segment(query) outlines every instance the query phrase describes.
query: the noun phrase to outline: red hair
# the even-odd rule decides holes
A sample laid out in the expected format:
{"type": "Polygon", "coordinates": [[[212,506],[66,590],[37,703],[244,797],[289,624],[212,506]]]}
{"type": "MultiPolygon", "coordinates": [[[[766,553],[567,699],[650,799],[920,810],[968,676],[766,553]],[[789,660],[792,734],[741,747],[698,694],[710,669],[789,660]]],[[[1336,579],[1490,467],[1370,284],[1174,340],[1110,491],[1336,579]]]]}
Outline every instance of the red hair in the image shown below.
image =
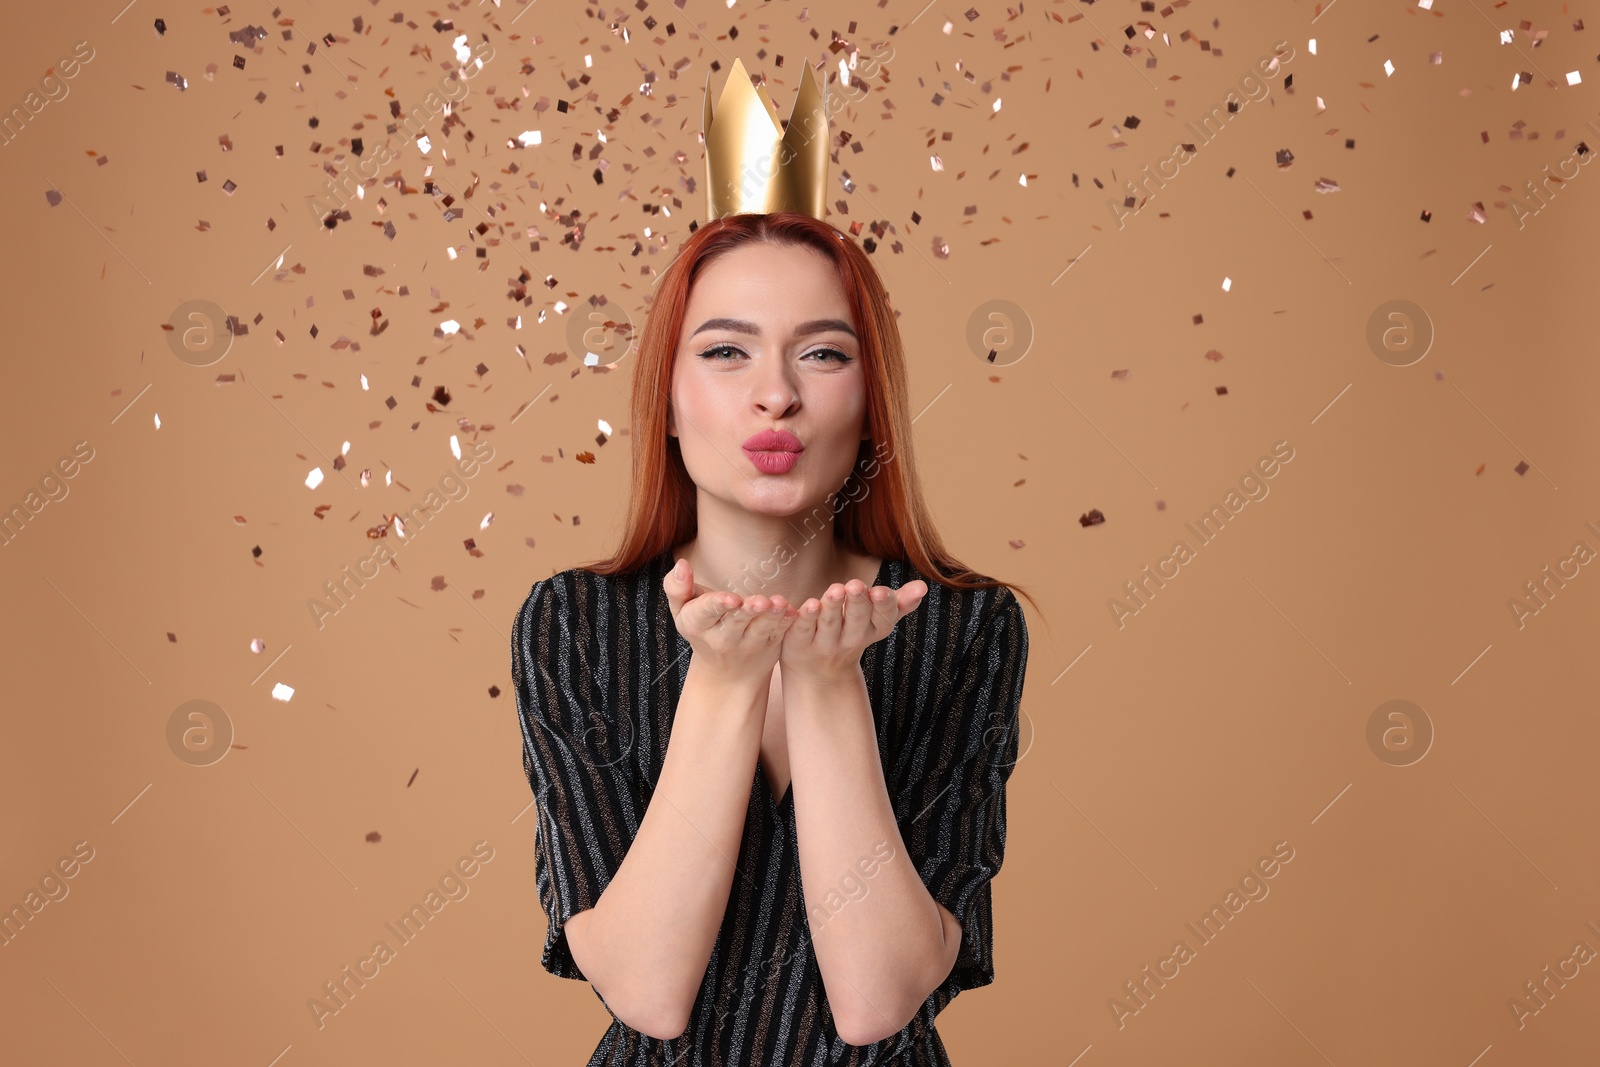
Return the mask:
{"type": "Polygon", "coordinates": [[[740,213],[713,220],[693,232],[660,279],[642,331],[631,390],[633,475],[622,543],[611,557],[579,568],[604,577],[633,572],[666,551],[694,539],[697,533],[696,488],[686,469],[676,439],[667,433],[670,388],[688,297],[697,276],[712,259],[743,244],[759,240],[814,249],[835,266],[859,335],[870,441],[862,441],[856,467],[834,500],[833,538],[854,553],[909,562],[928,579],[954,589],[1010,588],[1035,603],[1022,587],[978,575],[947,553],[925,503],[910,446],[911,420],[904,354],[896,320],[880,278],[863,249],[826,222],[798,212],[740,213]],[[866,489],[860,496],[849,492],[854,482],[866,489]]]}

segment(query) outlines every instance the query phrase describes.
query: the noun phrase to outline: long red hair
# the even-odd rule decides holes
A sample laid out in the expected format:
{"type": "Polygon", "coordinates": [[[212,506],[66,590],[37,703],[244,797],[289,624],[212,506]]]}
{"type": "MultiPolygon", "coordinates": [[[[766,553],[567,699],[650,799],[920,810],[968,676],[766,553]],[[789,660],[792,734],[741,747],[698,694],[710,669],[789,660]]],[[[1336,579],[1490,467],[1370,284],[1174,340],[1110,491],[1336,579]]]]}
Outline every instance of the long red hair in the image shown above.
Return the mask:
{"type": "Polygon", "coordinates": [[[985,578],[948,554],[926,507],[911,448],[911,420],[904,354],[898,326],[885,289],[864,250],[826,222],[795,212],[727,215],[696,228],[661,277],[641,334],[631,390],[631,452],[633,475],[622,543],[611,557],[580,567],[599,576],[630,573],[672,548],[694,539],[697,533],[696,492],[675,439],[666,432],[670,389],[688,296],[699,273],[714,257],[756,239],[815,249],[835,265],[859,335],[870,439],[862,442],[856,466],[834,503],[833,536],[852,552],[909,562],[928,579],[954,589],[1010,588],[1038,606],[1020,585],[985,578]],[[866,483],[864,495],[848,491],[856,480],[866,483]]]}

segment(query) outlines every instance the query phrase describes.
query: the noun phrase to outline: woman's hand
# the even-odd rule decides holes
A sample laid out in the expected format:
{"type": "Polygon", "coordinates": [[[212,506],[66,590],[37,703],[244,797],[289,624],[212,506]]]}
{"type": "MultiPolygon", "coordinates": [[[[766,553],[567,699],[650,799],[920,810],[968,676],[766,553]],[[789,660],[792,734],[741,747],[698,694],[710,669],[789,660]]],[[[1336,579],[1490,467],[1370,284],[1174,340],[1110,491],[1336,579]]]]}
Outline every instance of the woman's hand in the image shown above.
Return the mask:
{"type": "Polygon", "coordinates": [[[710,590],[694,586],[691,564],[683,559],[681,579],[676,569],[668,574],[663,584],[677,630],[693,647],[695,661],[715,675],[726,680],[761,682],[770,678],[779,659],[785,632],[798,614],[780,595],[770,598],[760,595],[744,598],[732,593],[710,590]]]}
{"type": "Polygon", "coordinates": [[[801,606],[783,638],[779,660],[784,678],[804,674],[828,680],[847,679],[860,669],[860,659],[865,647],[888,636],[900,619],[920,605],[928,590],[927,583],[919,579],[897,589],[884,586],[869,588],[857,578],[847,583],[831,585],[821,599],[809,599],[801,606]]]}

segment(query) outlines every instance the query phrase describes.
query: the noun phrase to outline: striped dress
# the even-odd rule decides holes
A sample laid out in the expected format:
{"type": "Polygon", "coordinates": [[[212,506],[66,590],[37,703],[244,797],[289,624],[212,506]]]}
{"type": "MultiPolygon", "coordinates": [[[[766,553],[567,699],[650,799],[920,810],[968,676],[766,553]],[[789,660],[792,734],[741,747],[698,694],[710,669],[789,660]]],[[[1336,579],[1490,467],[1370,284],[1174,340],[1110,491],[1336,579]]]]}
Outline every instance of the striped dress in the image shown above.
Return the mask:
{"type": "MultiPolygon", "coordinates": [[[[759,763],[752,781],[737,866],[721,926],[684,1033],[672,1040],[653,1039],[613,1017],[589,1067],[765,1067],[769,1065],[934,1067],[951,1064],[935,1027],[935,1016],[960,992],[994,981],[991,881],[1001,867],[1006,837],[1005,785],[1018,756],[1018,717],[1029,643],[1021,604],[1008,589],[954,590],[928,580],[906,561],[885,559],[873,584],[896,588],[920,578],[929,583],[925,600],[885,638],[866,647],[861,658],[888,792],[905,849],[930,894],[963,925],[963,942],[951,972],[902,1031],[869,1046],[848,1045],[837,1036],[812,945],[803,894],[791,789],[775,799],[759,763]]],[[[594,905],[620,865],[644,817],[663,765],[669,734],[693,650],[673,621],[662,583],[676,556],[668,550],[632,574],[605,578],[574,568],[535,583],[517,615],[512,630],[512,676],[523,741],[524,768],[538,811],[535,836],[536,889],[548,922],[541,966],[556,976],[584,981],[563,934],[566,919],[594,905]]]]}

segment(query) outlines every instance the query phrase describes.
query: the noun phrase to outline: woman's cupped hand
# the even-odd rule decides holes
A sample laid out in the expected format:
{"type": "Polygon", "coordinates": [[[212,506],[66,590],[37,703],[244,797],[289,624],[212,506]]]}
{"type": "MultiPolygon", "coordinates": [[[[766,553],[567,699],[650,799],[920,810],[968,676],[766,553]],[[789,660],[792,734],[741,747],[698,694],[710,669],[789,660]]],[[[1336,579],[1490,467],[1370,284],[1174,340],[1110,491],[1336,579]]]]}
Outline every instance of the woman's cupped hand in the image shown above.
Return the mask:
{"type": "Polygon", "coordinates": [[[785,676],[806,675],[826,680],[847,678],[859,668],[863,649],[891,634],[898,621],[920,605],[929,587],[920,578],[897,589],[885,586],[869,587],[858,579],[831,585],[821,597],[808,599],[795,608],[782,595],[742,597],[729,591],[708,590],[694,585],[691,565],[683,559],[663,582],[676,627],[708,670],[731,680],[759,680],[769,677],[780,662],[785,676]]]}

